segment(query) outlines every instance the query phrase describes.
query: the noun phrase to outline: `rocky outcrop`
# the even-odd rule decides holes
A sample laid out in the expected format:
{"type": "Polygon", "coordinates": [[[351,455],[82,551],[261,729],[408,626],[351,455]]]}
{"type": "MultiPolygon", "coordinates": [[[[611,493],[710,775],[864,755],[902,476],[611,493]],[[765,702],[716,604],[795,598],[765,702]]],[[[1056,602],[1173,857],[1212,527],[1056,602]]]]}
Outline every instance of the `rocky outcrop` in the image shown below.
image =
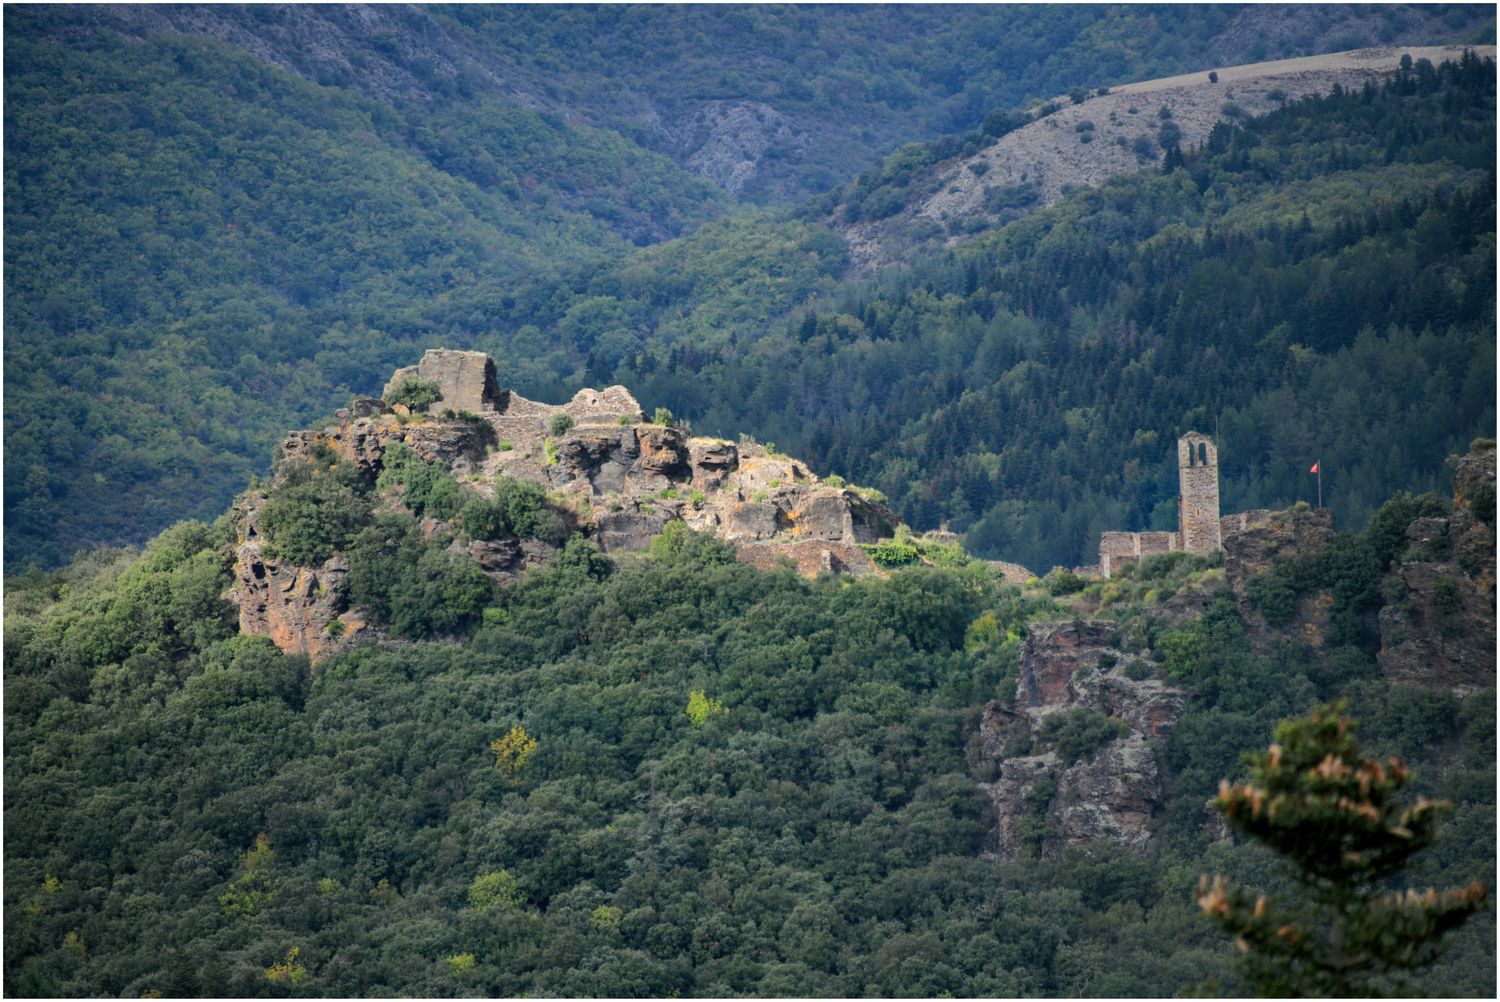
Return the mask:
{"type": "Polygon", "coordinates": [[[1289,634],[1295,635],[1315,649],[1321,648],[1329,629],[1332,594],[1325,589],[1314,590],[1301,598],[1296,612],[1290,623],[1278,629],[1270,626],[1247,597],[1246,586],[1250,578],[1270,570],[1276,563],[1318,551],[1327,545],[1335,533],[1333,509],[1293,508],[1280,511],[1256,510],[1225,516],[1221,520],[1221,532],[1225,554],[1226,577],[1234,596],[1238,614],[1259,651],[1267,651],[1281,638],[1289,634]]]}
{"type": "Polygon", "coordinates": [[[334,651],[380,635],[360,614],[348,611],[343,582],[348,572],[348,563],[338,554],[316,566],[299,566],[273,557],[261,530],[261,512],[268,498],[265,492],[257,491],[240,498],[232,512],[238,532],[231,597],[238,607],[240,632],[269,637],[283,652],[306,654],[313,662],[334,651]]]}
{"type": "Polygon", "coordinates": [[[1406,551],[1392,571],[1401,596],[1379,612],[1381,640],[1378,661],[1390,681],[1448,690],[1463,697],[1496,685],[1496,538],[1493,524],[1496,468],[1493,445],[1473,450],[1458,462],[1454,480],[1454,504],[1452,516],[1415,518],[1406,530],[1406,551]]]}
{"type": "MultiPolygon", "coordinates": [[[[928,240],[953,246],[978,226],[999,226],[1058,201],[1076,188],[1101,186],[1111,178],[1160,164],[1171,141],[1163,143],[1163,117],[1169,117],[1182,150],[1203,145],[1217,124],[1229,117],[1251,117],[1272,113],[1289,101],[1331,92],[1336,86],[1355,91],[1395,75],[1404,55],[1437,63],[1461,58],[1463,46],[1391,46],[1216,68],[1207,58],[1201,72],[1113,86],[1076,104],[1063,96],[1049,103],[1056,110],[1000,137],[978,151],[936,164],[901,211],[875,219],[834,218],[857,268],[872,269],[902,260],[928,240]],[[1238,109],[1226,114],[1227,103],[1238,109]]],[[[1471,47],[1482,57],[1494,57],[1494,46],[1471,47]]]]}
{"type": "MultiPolygon", "coordinates": [[[[878,572],[860,546],[890,535],[899,522],[887,507],[853,490],[824,483],[802,463],[754,443],[692,438],[679,426],[645,422],[641,405],[623,386],[581,390],[564,406],[532,401],[496,386],[494,363],[483,353],[429,350],[418,364],[398,370],[386,388],[388,395],[412,377],[437,384],[442,397],[423,414],[362,397],[337,412],[335,425],[290,433],[279,446],[278,485],[292,469],[306,464],[325,469],[341,462],[353,466],[373,487],[392,446],[399,442],[479,494],[493,493],[498,476],[542,483],[567,524],[593,538],[605,552],[641,550],[674,519],[733,542],[739,560],[762,567],[789,565],[802,574],[878,572]]],[[[266,493],[247,494],[234,514],[241,537],[234,571],[243,631],[269,636],[284,650],[304,652],[314,658],[373,634],[343,597],[347,565],[339,555],[314,568],[278,563],[260,537],[259,519],[266,493]]],[[[452,544],[497,580],[507,580],[549,560],[556,548],[540,542],[511,539],[469,540],[459,533],[452,544]]],[[[430,519],[421,526],[426,537],[453,528],[430,519]]]]}
{"type": "Polygon", "coordinates": [[[802,152],[809,145],[808,138],[778,111],[763,102],[713,100],[705,102],[673,132],[675,146],[686,167],[694,173],[706,178],[733,195],[741,194],[757,173],[761,163],[769,153],[782,157],[802,152]]]}
{"type": "Polygon", "coordinates": [[[1333,510],[1329,508],[1295,508],[1281,511],[1255,510],[1221,517],[1221,532],[1224,545],[1226,574],[1232,586],[1241,585],[1250,577],[1270,569],[1276,562],[1321,549],[1331,540],[1335,532],[1333,510]]]}
{"type": "Polygon", "coordinates": [[[994,853],[1009,860],[1037,848],[1045,858],[1054,858],[1069,844],[1105,844],[1134,851],[1143,850],[1150,840],[1148,822],[1166,795],[1154,748],[1185,712],[1185,694],[1155,678],[1151,664],[1122,650],[1126,639],[1115,622],[1081,620],[1029,626],[1014,703],[994,702],[987,709],[979,731],[982,757],[996,775],[982,786],[994,807],[996,821],[994,853]],[[1109,718],[1121,733],[1073,762],[1065,762],[1046,739],[1043,722],[1054,714],[1080,710],[1109,718]]]}
{"type": "Polygon", "coordinates": [[[394,443],[401,442],[410,448],[426,462],[439,462],[459,476],[470,474],[483,459],[495,439],[488,424],[470,420],[425,418],[408,424],[386,414],[376,417],[354,417],[357,412],[352,406],[336,426],[292,432],[279,444],[279,469],[284,471],[289,463],[304,462],[326,465],[338,460],[353,463],[371,482],[380,470],[385,451],[394,443]]]}

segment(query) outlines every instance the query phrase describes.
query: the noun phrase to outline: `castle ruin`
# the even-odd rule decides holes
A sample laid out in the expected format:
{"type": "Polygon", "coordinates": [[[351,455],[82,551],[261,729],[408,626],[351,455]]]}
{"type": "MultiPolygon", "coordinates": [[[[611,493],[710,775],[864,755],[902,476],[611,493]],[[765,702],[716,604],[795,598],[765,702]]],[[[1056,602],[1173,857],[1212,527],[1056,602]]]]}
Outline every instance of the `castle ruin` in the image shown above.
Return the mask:
{"type": "Polygon", "coordinates": [[[1106,579],[1123,566],[1139,563],[1146,556],[1178,551],[1206,555],[1222,548],[1223,540],[1218,481],[1218,458],[1215,444],[1209,436],[1192,430],[1177,440],[1179,483],[1178,526],[1177,531],[1135,532],[1110,531],[1100,534],[1099,571],[1106,579]]]}

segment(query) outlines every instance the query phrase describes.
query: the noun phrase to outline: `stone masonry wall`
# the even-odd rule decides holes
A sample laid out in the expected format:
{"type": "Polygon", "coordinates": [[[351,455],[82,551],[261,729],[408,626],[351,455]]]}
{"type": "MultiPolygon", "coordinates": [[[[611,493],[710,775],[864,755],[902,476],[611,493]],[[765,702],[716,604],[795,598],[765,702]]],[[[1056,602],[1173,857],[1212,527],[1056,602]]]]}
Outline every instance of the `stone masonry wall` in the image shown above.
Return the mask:
{"type": "Polygon", "coordinates": [[[506,409],[505,395],[499,390],[494,362],[486,353],[445,349],[428,349],[417,365],[399,369],[385,388],[383,396],[387,397],[407,379],[413,377],[437,383],[442,398],[432,409],[435,413],[447,410],[477,414],[506,409]]]}
{"type": "Polygon", "coordinates": [[[1194,554],[1205,555],[1222,548],[1217,453],[1213,442],[1208,436],[1195,432],[1189,432],[1178,440],[1179,480],[1179,523],[1177,548],[1194,554]]]}

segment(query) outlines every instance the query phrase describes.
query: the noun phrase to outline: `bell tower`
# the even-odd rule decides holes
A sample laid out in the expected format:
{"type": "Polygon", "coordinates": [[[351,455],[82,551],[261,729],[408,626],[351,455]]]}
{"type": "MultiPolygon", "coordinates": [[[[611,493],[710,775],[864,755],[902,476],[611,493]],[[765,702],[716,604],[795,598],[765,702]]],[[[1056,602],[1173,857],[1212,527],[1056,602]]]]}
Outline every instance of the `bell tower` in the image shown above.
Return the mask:
{"type": "Polygon", "coordinates": [[[1179,481],[1179,521],[1176,548],[1191,553],[1205,555],[1222,548],[1217,453],[1213,440],[1207,435],[1192,431],[1178,439],[1179,481]]]}

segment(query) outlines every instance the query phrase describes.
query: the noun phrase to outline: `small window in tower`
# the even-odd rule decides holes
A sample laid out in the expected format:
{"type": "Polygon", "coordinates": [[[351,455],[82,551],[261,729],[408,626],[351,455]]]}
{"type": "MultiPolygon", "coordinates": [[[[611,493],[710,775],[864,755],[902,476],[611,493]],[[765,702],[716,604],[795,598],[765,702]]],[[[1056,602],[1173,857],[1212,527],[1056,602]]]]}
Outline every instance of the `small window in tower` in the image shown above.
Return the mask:
{"type": "Polygon", "coordinates": [[[1206,443],[1200,443],[1198,444],[1199,458],[1199,465],[1208,465],[1206,453],[1206,443]]]}

